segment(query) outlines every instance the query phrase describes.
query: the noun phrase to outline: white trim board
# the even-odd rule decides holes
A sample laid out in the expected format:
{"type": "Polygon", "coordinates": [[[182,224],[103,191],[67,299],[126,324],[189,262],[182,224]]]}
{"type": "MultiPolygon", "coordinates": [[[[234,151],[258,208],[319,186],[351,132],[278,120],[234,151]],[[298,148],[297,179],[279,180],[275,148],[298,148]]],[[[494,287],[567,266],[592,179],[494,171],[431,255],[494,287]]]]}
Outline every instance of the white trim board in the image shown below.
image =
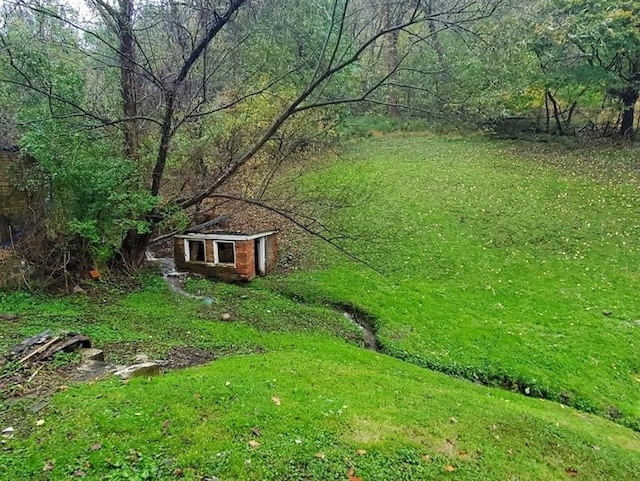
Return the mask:
{"type": "Polygon", "coordinates": [[[253,240],[259,238],[268,236],[276,233],[278,231],[267,231],[254,234],[223,234],[225,233],[217,234],[214,233],[210,234],[200,234],[196,233],[184,235],[176,235],[175,238],[190,240],[207,240],[230,241],[240,241],[253,240]]]}

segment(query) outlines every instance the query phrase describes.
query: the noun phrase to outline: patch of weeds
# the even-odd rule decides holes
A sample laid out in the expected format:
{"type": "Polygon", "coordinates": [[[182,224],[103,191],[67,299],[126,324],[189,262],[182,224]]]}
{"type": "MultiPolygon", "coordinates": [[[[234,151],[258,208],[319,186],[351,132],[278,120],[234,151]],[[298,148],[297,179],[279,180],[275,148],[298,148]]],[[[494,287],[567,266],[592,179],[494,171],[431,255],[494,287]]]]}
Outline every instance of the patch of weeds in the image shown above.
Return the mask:
{"type": "Polygon", "coordinates": [[[181,469],[172,467],[173,462],[168,462],[161,454],[151,455],[144,455],[139,451],[130,449],[126,455],[121,455],[110,457],[105,459],[105,463],[108,469],[102,475],[102,479],[114,481],[129,480],[140,480],[142,481],[160,479],[165,479],[173,475],[178,476],[181,474],[181,469]]]}
{"type": "Polygon", "coordinates": [[[80,364],[82,357],[80,353],[74,352],[67,352],[61,351],[56,353],[49,361],[51,367],[55,369],[68,368],[80,364]]]}

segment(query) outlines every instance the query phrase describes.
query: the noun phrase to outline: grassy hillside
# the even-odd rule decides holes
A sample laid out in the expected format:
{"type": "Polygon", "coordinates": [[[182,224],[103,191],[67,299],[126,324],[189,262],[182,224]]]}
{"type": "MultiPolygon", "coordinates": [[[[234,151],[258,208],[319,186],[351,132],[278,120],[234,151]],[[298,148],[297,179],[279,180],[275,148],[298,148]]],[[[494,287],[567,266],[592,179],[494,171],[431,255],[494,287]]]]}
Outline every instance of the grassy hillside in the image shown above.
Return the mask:
{"type": "Polygon", "coordinates": [[[381,276],[341,257],[327,270],[290,276],[270,285],[311,302],[324,300],[347,302],[373,314],[384,351],[424,366],[558,400],[588,411],[598,412],[640,429],[640,299],[637,295],[639,276],[640,197],[636,149],[594,150],[556,146],[545,150],[534,144],[507,144],[472,138],[447,138],[413,135],[380,138],[354,144],[346,157],[349,161],[339,162],[315,180],[325,184],[356,175],[377,177],[378,186],[368,206],[346,216],[355,229],[375,234],[353,246],[387,275],[381,276]]]}
{"type": "Polygon", "coordinates": [[[3,391],[2,426],[15,426],[15,436],[3,439],[0,455],[0,479],[15,480],[84,478],[89,479],[357,479],[372,480],[407,479],[563,479],[577,475],[582,479],[632,480],[639,469],[640,434],[603,419],[552,403],[455,379],[343,342],[339,337],[352,337],[352,329],[336,311],[303,306],[256,287],[235,287],[201,281],[191,284],[191,290],[217,298],[213,305],[176,296],[157,279],[147,279],[144,290],[123,296],[50,300],[21,295],[3,295],[0,304],[5,312],[10,307],[24,316],[4,331],[3,344],[47,326],[89,332],[97,345],[104,347],[107,357],[129,361],[137,351],[160,357],[179,346],[189,345],[218,355],[210,365],[169,372],[158,378],[78,384],[63,378],[47,377],[48,386],[58,392],[43,411],[31,412],[38,398],[29,395],[30,382],[24,383],[22,398],[3,391]],[[219,321],[222,312],[232,313],[233,321],[219,321]]]}
{"type": "Polygon", "coordinates": [[[0,366],[0,428],[15,427],[0,443],[0,479],[150,479],[289,480],[293,479],[398,480],[431,479],[490,480],[635,480],[640,469],[640,433],[621,424],[637,427],[639,400],[637,301],[633,296],[638,262],[635,242],[637,209],[633,166],[617,152],[614,158],[591,159],[586,170],[584,153],[534,155],[516,144],[411,135],[354,143],[345,158],[309,182],[338,184],[337,179],[366,178],[360,186],[377,184],[370,205],[342,219],[370,236],[364,246],[386,277],[344,259],[319,244],[313,252],[327,269],[269,278],[240,287],[201,280],[188,282],[189,291],[216,299],[210,304],[173,294],[158,275],[142,275],[137,289],[103,286],[88,295],[53,298],[20,293],[0,294],[0,313],[21,314],[19,320],[1,320],[0,351],[45,328],[84,332],[114,361],[131,362],[136,352],[163,359],[190,352],[216,358],[211,364],[168,372],[157,378],[77,384],[66,378],[77,358],[60,356],[42,368],[34,366],[19,374],[11,363],[0,366]],[[359,349],[360,332],[328,304],[350,303],[373,315],[383,349],[393,356],[359,349]],[[559,400],[575,408],[427,370],[420,366],[559,400]],[[49,400],[44,410],[33,411],[40,399],[49,400]]]}

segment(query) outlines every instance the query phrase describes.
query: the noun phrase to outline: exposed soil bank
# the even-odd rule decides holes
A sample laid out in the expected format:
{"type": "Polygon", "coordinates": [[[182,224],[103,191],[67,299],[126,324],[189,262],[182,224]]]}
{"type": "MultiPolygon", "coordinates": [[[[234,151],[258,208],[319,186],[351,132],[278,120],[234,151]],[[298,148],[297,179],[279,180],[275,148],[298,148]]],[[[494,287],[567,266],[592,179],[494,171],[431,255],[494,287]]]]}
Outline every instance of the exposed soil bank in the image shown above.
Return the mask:
{"type": "Polygon", "coordinates": [[[377,340],[373,319],[363,311],[347,304],[338,304],[333,307],[339,311],[343,311],[344,317],[359,328],[362,331],[364,344],[365,348],[373,351],[380,352],[377,340]]]}

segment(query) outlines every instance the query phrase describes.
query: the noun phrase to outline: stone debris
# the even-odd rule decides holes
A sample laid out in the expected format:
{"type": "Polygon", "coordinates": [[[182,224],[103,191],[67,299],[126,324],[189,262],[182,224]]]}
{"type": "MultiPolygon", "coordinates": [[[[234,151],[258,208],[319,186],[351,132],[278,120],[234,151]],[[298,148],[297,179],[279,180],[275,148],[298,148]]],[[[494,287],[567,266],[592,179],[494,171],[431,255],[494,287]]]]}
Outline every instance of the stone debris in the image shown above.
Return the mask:
{"type": "Polygon", "coordinates": [[[134,359],[136,365],[137,364],[145,363],[149,362],[149,358],[146,354],[142,353],[140,353],[136,355],[134,359]]]}
{"type": "Polygon", "coordinates": [[[119,370],[114,373],[116,376],[120,377],[124,380],[134,378],[132,377],[147,376],[156,376],[160,374],[160,367],[157,363],[153,362],[143,362],[145,363],[136,364],[129,366],[119,370]]]}
{"type": "Polygon", "coordinates": [[[126,366],[110,364],[106,362],[97,360],[88,360],[76,368],[76,375],[72,377],[75,381],[82,382],[94,381],[112,375],[116,372],[126,367],[126,366]]]}
{"type": "MultiPolygon", "coordinates": [[[[58,352],[75,352],[81,355],[82,361],[75,369],[75,374],[70,377],[76,382],[88,382],[115,375],[125,380],[139,376],[155,376],[160,374],[160,366],[169,366],[170,362],[166,360],[150,360],[146,354],[140,353],[136,355],[134,363],[128,366],[106,362],[103,350],[92,348],[90,339],[85,335],[65,332],[54,334],[48,330],[26,339],[21,343],[13,348],[9,354],[9,359],[14,360],[18,363],[25,365],[29,363],[42,362],[50,359],[58,352]]],[[[32,412],[37,412],[47,406],[46,401],[38,401],[31,408],[32,412]]],[[[33,378],[45,364],[41,364],[32,376],[33,378]]]]}
{"type": "Polygon", "coordinates": [[[48,404],[48,402],[43,400],[41,400],[34,403],[34,404],[29,407],[29,410],[34,413],[36,413],[40,411],[45,408],[48,404]]]}
{"type": "Polygon", "coordinates": [[[82,356],[82,361],[98,361],[105,362],[104,352],[100,349],[92,348],[81,348],[76,351],[82,356]]]}

